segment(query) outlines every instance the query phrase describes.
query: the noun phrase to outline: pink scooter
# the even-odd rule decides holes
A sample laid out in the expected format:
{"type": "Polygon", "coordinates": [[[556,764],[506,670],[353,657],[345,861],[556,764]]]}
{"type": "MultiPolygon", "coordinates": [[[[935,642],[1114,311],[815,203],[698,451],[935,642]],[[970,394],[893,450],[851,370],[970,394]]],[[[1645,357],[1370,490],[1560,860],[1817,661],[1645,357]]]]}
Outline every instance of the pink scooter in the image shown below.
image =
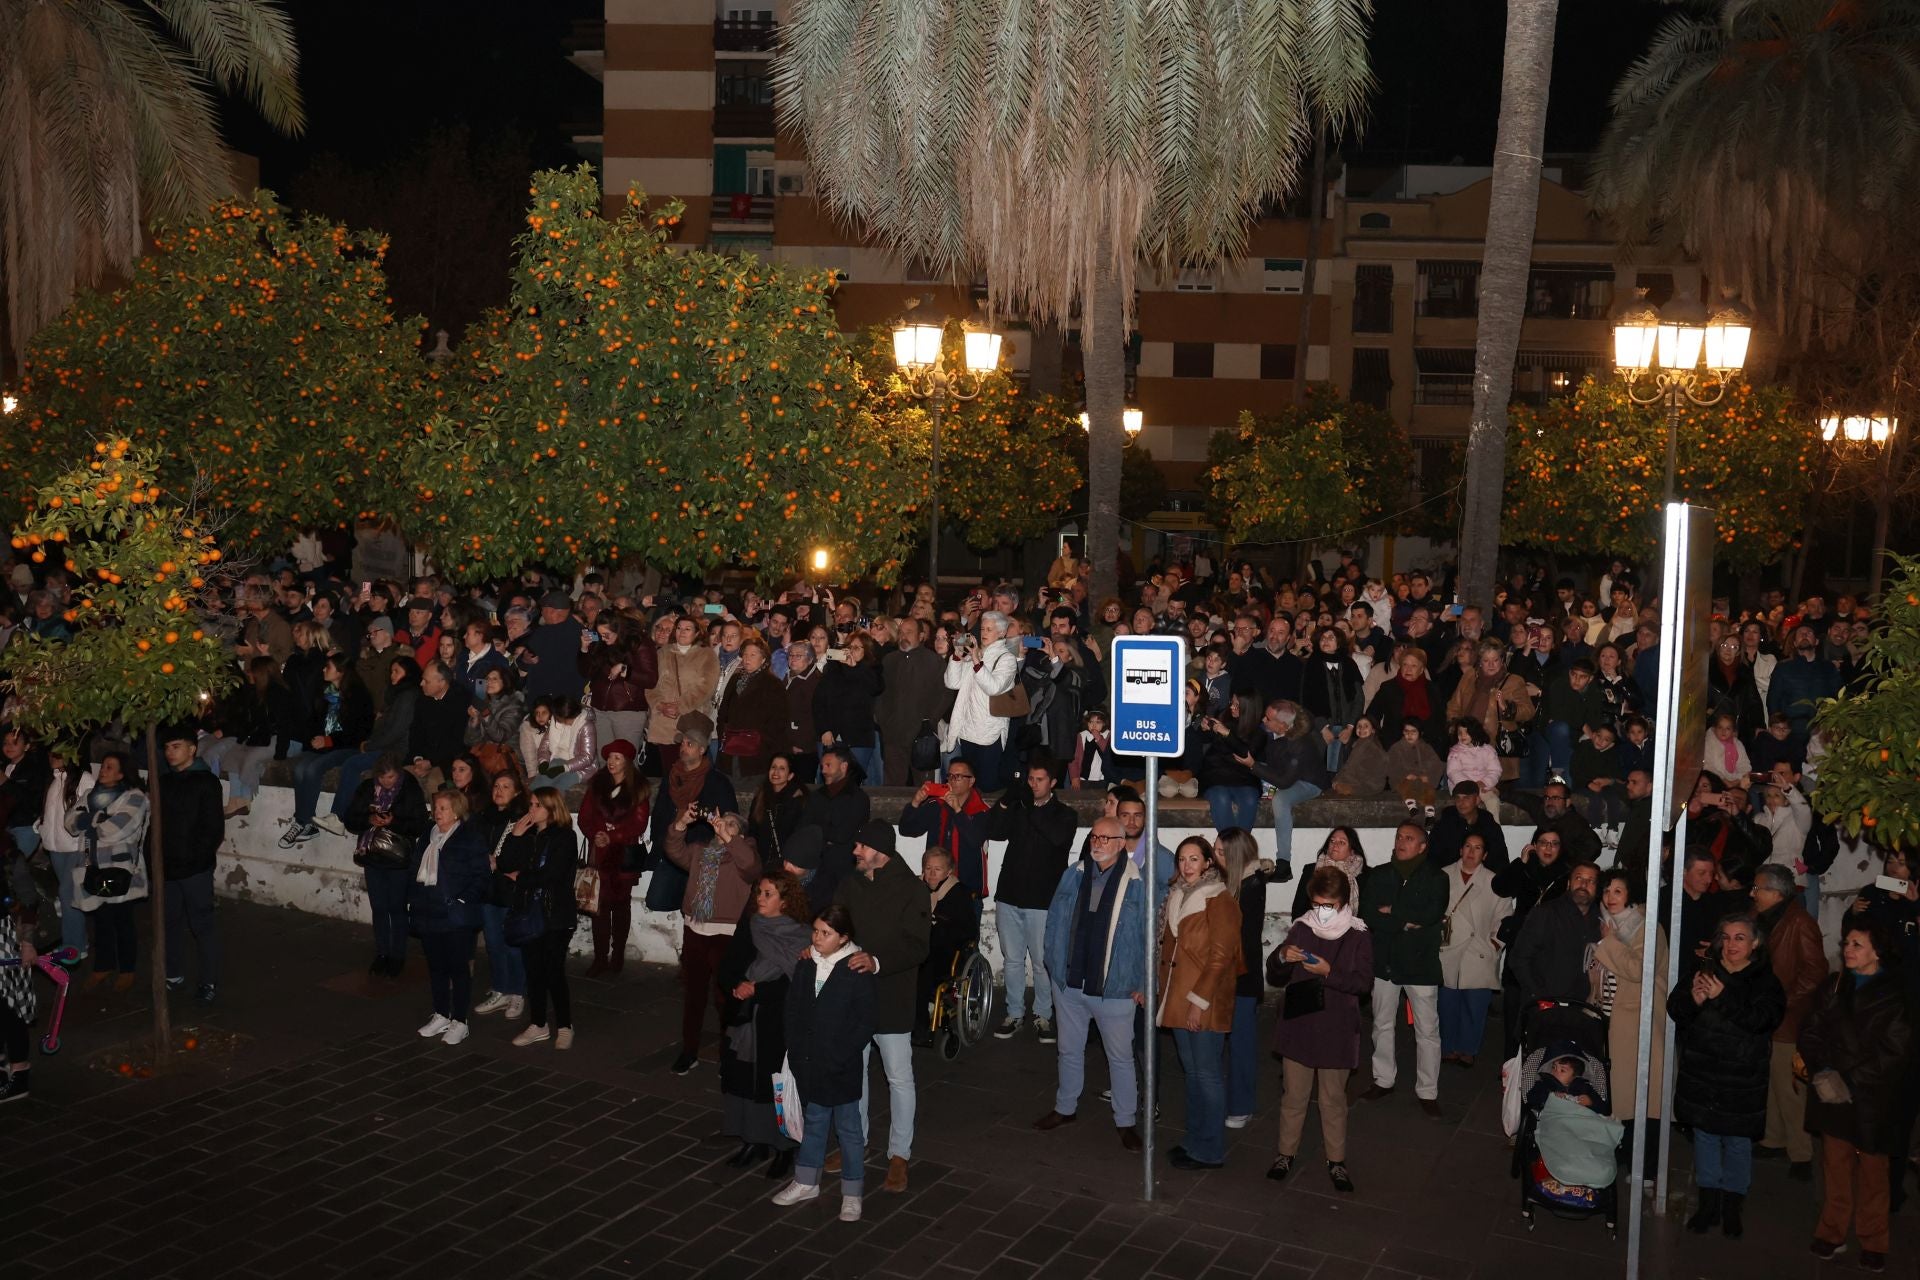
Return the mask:
{"type": "MultiPolygon", "coordinates": [[[[68,946],[63,946],[37,955],[35,967],[57,986],[57,993],[52,1014],[40,1044],[42,1054],[56,1055],[61,1047],[60,1033],[70,982],[70,969],[81,960],[78,949],[68,946]]],[[[20,962],[17,957],[0,962],[0,966],[17,967],[20,962]]]]}

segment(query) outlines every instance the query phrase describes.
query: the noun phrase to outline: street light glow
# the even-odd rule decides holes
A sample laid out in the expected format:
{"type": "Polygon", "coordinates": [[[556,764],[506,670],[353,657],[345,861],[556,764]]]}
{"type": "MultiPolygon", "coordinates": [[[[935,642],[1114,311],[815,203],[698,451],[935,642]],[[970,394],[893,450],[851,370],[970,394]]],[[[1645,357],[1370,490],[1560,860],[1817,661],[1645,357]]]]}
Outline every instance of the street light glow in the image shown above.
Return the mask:
{"type": "Polygon", "coordinates": [[[0,395],[0,414],[12,414],[18,409],[18,398],[10,394],[0,395]]]}
{"type": "Polygon", "coordinates": [[[824,547],[813,550],[812,557],[812,567],[817,572],[823,572],[828,569],[830,561],[829,553],[824,547]]]}
{"type": "Polygon", "coordinates": [[[964,334],[964,345],[965,361],[968,371],[977,375],[982,375],[993,372],[998,367],[1002,336],[990,331],[967,330],[964,334]]]}
{"type": "Polygon", "coordinates": [[[1885,445],[1898,430],[1898,419],[1885,415],[1862,415],[1840,416],[1822,416],[1820,420],[1822,440],[1830,443],[1840,440],[1854,444],[1870,442],[1875,445],[1885,445]]]}
{"type": "MultiPolygon", "coordinates": [[[[942,331],[939,326],[927,324],[902,324],[893,331],[894,351],[896,362],[902,370],[910,373],[931,368],[939,362],[941,353],[942,331]]],[[[997,359],[997,343],[994,353],[997,359]]]]}
{"type": "MultiPolygon", "coordinates": [[[[1144,414],[1142,409],[1130,406],[1123,409],[1123,427],[1129,440],[1137,436],[1144,427],[1144,414]]],[[[1079,416],[1080,425],[1086,430],[1090,431],[1090,416],[1084,409],[1079,416]]]]}

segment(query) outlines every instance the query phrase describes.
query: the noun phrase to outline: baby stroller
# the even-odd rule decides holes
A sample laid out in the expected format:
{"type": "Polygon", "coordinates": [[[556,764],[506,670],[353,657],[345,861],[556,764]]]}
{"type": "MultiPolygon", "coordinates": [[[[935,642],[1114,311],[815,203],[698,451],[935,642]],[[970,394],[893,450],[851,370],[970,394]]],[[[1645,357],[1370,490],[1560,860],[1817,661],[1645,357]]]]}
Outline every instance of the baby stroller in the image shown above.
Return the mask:
{"type": "MultiPolygon", "coordinates": [[[[1572,1044],[1585,1060],[1580,1073],[1590,1083],[1598,1099],[1597,1114],[1612,1115],[1607,1018],[1599,1009],[1583,1002],[1540,1000],[1526,1002],[1521,1012],[1520,1081],[1523,1090],[1540,1076],[1551,1049],[1572,1044]]],[[[1609,1232],[1617,1235],[1617,1179],[1604,1185],[1578,1186],[1563,1183],[1551,1176],[1538,1146],[1539,1113],[1532,1107],[1523,1107],[1515,1142],[1512,1173],[1520,1181],[1520,1209],[1530,1232],[1534,1226],[1534,1210],[1540,1206],[1559,1218],[1584,1219],[1603,1214],[1609,1232]]]]}
{"type": "Polygon", "coordinates": [[[985,1037],[991,1024],[995,997],[994,975],[990,964],[977,945],[968,944],[954,954],[950,975],[938,987],[933,998],[930,1019],[936,1049],[942,1058],[949,1061],[956,1059],[963,1048],[970,1047],[985,1037]]]}

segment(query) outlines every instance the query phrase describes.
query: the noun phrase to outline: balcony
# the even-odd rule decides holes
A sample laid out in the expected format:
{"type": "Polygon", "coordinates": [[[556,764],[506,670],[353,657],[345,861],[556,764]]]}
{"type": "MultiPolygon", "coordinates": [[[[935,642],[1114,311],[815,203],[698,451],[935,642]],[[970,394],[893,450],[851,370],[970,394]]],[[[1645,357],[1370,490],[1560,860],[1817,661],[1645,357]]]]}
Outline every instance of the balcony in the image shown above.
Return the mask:
{"type": "Polygon", "coordinates": [[[714,49],[721,53],[743,53],[772,52],[777,38],[777,29],[771,21],[762,21],[757,18],[750,19],[718,18],[714,24],[714,49]]]}
{"type": "Polygon", "coordinates": [[[775,133],[775,109],[771,103],[731,102],[716,105],[713,110],[713,134],[714,138],[772,138],[775,133]]]}
{"type": "Polygon", "coordinates": [[[747,225],[764,227],[772,225],[774,214],[774,197],[770,195],[756,196],[743,193],[713,195],[709,214],[713,224],[747,225]]]}

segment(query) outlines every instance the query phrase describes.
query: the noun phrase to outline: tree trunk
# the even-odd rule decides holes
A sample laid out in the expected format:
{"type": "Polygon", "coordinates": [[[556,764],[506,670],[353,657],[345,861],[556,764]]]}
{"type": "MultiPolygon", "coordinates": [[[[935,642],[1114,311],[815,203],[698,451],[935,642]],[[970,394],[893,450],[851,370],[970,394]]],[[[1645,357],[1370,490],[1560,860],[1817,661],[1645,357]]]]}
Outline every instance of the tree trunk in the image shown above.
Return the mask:
{"type": "Polygon", "coordinates": [[[149,725],[146,730],[148,796],[149,804],[149,876],[152,924],[151,957],[154,1041],[154,1067],[157,1072],[167,1065],[171,1048],[170,1010],[166,985],[165,934],[166,930],[162,808],[160,797],[162,766],[157,737],[157,726],[149,725]]]}
{"type": "Polygon", "coordinates": [[[1083,307],[1083,354],[1088,418],[1089,486],[1088,554],[1092,570],[1090,598],[1096,602],[1118,595],[1119,494],[1125,436],[1123,418],[1125,386],[1125,357],[1124,308],[1118,275],[1110,263],[1096,274],[1090,296],[1083,307]]]}
{"type": "Polygon", "coordinates": [[[1033,322],[1030,335],[1031,347],[1028,374],[1028,391],[1034,395],[1060,396],[1063,388],[1063,356],[1064,339],[1062,329],[1057,322],[1033,322]]]}
{"type": "Polygon", "coordinates": [[[1480,284],[1473,409],[1467,454],[1459,590],[1462,602],[1491,609],[1496,584],[1508,406],[1527,293],[1538,200],[1542,150],[1558,0],[1509,0],[1503,67],[1503,88],[1492,175],[1489,214],[1480,284]]]}
{"type": "Polygon", "coordinates": [[[1323,226],[1325,195],[1326,130],[1319,108],[1315,107],[1311,114],[1315,134],[1309,194],[1308,240],[1303,261],[1302,298],[1295,352],[1295,366],[1291,401],[1296,406],[1304,404],[1306,398],[1307,376],[1306,368],[1310,346],[1317,263],[1323,226]]]}

